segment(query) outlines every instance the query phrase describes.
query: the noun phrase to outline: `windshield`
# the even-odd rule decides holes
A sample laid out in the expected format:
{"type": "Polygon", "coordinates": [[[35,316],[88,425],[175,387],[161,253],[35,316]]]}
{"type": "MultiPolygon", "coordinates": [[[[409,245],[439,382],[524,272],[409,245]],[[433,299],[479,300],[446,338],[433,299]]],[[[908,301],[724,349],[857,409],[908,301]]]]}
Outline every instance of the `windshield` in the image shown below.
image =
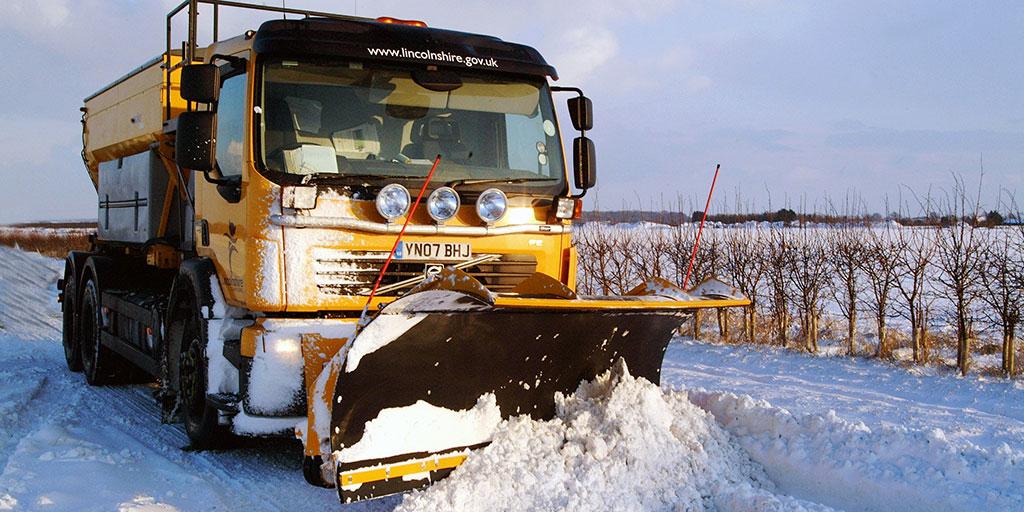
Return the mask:
{"type": "Polygon", "coordinates": [[[443,158],[432,182],[466,185],[513,181],[517,190],[556,195],[565,189],[563,158],[546,81],[467,74],[457,75],[441,86],[421,79],[417,72],[386,68],[374,69],[357,63],[333,64],[283,60],[266,63],[263,73],[261,147],[264,166],[269,172],[290,175],[315,175],[319,179],[348,176],[416,179],[425,176],[438,153],[443,158]]]}

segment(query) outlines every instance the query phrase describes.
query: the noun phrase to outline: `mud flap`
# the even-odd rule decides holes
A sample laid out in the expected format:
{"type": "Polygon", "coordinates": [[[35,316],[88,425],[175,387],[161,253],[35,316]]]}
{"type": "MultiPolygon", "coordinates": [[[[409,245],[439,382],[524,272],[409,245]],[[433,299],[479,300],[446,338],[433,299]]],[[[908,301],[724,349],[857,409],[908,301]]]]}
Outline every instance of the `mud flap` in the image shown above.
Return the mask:
{"type": "MultiPolygon", "coordinates": [[[[554,417],[554,393],[573,393],[581,381],[590,380],[612,367],[622,357],[632,373],[658,384],[665,350],[674,331],[688,318],[689,312],[683,308],[603,309],[588,308],[583,300],[578,307],[505,307],[479,303],[457,311],[417,312],[383,310],[375,322],[389,315],[415,319],[403,334],[348,363],[337,382],[331,416],[331,448],[335,451],[354,446],[364,437],[367,424],[387,410],[408,407],[422,400],[435,407],[454,411],[471,410],[485,393],[493,393],[502,418],[526,413],[539,420],[554,417]]],[[[342,502],[364,500],[424,486],[448,474],[475,445],[446,447],[442,450],[395,453],[367,460],[337,461],[336,483],[342,502]]],[[[466,295],[463,304],[469,304],[475,299],[466,295]]]]}

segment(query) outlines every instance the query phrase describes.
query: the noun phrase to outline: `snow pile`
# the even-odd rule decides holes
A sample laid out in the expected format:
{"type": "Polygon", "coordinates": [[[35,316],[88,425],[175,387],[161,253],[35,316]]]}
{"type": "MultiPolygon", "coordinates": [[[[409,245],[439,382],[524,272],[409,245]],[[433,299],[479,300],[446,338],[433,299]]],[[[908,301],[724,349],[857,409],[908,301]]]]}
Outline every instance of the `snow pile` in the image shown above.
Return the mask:
{"type": "Polygon", "coordinates": [[[766,475],[715,421],[713,417],[692,404],[684,392],[664,390],[644,380],[633,378],[621,364],[590,383],[583,383],[573,396],[556,395],[557,416],[549,421],[535,421],[526,416],[515,417],[499,425],[489,446],[476,452],[449,477],[424,491],[407,495],[398,510],[454,510],[471,511],[522,510],[829,510],[788,497],[775,495],[766,475]]]}
{"type": "Polygon", "coordinates": [[[334,457],[338,462],[349,462],[381,458],[399,454],[424,451],[435,452],[457,447],[476,445],[490,440],[492,433],[501,421],[500,413],[494,394],[488,393],[479,398],[475,407],[468,410],[455,411],[435,406],[421,400],[410,406],[385,409],[374,419],[367,423],[363,437],[354,445],[335,452],[334,457]]]}
{"type": "Polygon", "coordinates": [[[891,510],[896,503],[902,511],[980,510],[1018,510],[1024,498],[1024,451],[1004,443],[992,451],[967,442],[951,442],[940,428],[911,429],[901,426],[882,426],[872,429],[861,422],[850,422],[839,417],[833,412],[796,416],[765,401],[731,393],[691,390],[688,395],[694,403],[708,411],[737,439],[753,460],[759,462],[782,491],[847,510],[891,510]]]}
{"type": "Polygon", "coordinates": [[[153,497],[143,495],[135,496],[132,500],[119,504],[117,510],[119,512],[176,512],[178,509],[169,505],[157,502],[153,497]]]}

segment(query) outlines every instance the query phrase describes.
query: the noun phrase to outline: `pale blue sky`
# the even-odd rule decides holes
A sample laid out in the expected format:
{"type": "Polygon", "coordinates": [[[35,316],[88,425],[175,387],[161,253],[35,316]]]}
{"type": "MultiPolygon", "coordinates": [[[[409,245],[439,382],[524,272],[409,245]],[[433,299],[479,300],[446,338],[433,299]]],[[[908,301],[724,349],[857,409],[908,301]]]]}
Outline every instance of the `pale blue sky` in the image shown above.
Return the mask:
{"type": "MultiPolygon", "coordinates": [[[[594,100],[600,186],[587,197],[604,209],[656,205],[701,207],[715,162],[723,165],[717,209],[732,208],[738,193],[747,208],[773,208],[823,205],[827,196],[840,201],[850,190],[861,194],[870,210],[893,209],[904,186],[923,192],[948,186],[955,171],[976,185],[980,158],[984,157],[983,201],[994,207],[1002,189],[1024,195],[1024,2],[864,1],[786,2],[766,0],[679,2],[670,0],[559,2],[548,1],[457,3],[388,0],[375,2],[288,0],[289,6],[421,19],[434,26],[491,34],[537,47],[560,72],[562,85],[581,85],[594,100]]],[[[89,218],[95,213],[95,194],[80,161],[79,108],[84,97],[162,50],[164,14],[175,1],[81,0],[4,0],[0,5],[0,177],[0,223],[40,219],[89,218]]],[[[258,26],[258,20],[224,14],[222,35],[258,26]]]]}

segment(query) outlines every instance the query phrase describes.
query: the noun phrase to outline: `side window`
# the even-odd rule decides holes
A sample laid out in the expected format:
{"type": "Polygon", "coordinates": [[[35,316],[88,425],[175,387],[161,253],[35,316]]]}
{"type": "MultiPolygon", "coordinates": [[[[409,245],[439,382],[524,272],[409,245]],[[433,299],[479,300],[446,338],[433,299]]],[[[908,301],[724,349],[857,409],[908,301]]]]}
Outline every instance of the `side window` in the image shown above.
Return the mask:
{"type": "Polygon", "coordinates": [[[228,78],[223,82],[217,109],[217,134],[216,155],[218,164],[223,175],[228,176],[240,175],[242,171],[243,153],[246,112],[246,74],[240,74],[228,78]]]}

